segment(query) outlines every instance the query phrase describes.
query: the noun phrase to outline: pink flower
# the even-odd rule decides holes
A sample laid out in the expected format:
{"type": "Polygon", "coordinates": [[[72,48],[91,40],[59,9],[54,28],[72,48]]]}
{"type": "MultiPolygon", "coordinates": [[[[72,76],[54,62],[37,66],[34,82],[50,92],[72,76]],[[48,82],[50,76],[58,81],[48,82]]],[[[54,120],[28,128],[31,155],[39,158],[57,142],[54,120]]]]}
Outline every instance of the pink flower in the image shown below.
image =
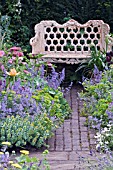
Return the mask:
{"type": "Polygon", "coordinates": [[[23,66],[24,65],[28,64],[26,62],[22,62],[23,66]]]}
{"type": "Polygon", "coordinates": [[[20,57],[24,56],[23,52],[18,52],[18,57],[20,57]]]}
{"type": "Polygon", "coordinates": [[[13,46],[15,47],[10,48],[10,51],[18,51],[22,49],[19,47],[13,46]]]}
{"type": "Polygon", "coordinates": [[[13,55],[12,60],[16,60],[16,56],[15,58],[13,55]]]}
{"type": "Polygon", "coordinates": [[[49,63],[46,64],[50,67],[52,67],[52,63],[47,62],[49,63]]]}
{"type": "Polygon", "coordinates": [[[19,56],[17,57],[22,57],[24,55],[23,52],[15,51],[13,51],[13,55],[16,57],[19,56]]]}
{"type": "Polygon", "coordinates": [[[2,50],[0,50],[0,57],[3,57],[5,54],[6,53],[2,50]]]}
{"type": "Polygon", "coordinates": [[[24,70],[24,73],[28,74],[30,73],[26,70],[24,70]]]}
{"type": "Polygon", "coordinates": [[[12,64],[14,62],[12,61],[14,60],[10,59],[9,58],[8,63],[12,64]]]}
{"type": "Polygon", "coordinates": [[[14,57],[18,56],[18,51],[13,51],[13,56],[16,56],[14,57]]]}

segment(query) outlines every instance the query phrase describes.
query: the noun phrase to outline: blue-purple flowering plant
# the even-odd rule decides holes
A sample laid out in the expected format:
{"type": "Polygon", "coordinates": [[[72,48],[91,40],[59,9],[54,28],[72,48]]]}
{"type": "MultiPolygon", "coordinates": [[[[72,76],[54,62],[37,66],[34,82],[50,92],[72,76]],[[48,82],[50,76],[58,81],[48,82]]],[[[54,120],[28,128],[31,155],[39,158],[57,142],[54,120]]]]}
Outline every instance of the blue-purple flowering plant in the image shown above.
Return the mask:
{"type": "MultiPolygon", "coordinates": [[[[113,78],[112,80],[113,74],[113,69],[109,69],[103,72],[103,73],[99,71],[96,65],[93,74],[93,78],[92,76],[90,80],[84,78],[84,84],[83,82],[84,88],[84,93],[83,91],[80,95],[84,102],[83,113],[85,113],[85,115],[87,115],[89,121],[89,125],[97,130],[99,141],[102,145],[99,145],[98,141],[97,140],[97,144],[101,147],[105,149],[107,146],[107,149],[112,148],[112,142],[108,142],[108,146],[105,142],[107,138],[106,139],[103,134],[104,128],[106,128],[109,124],[113,124],[113,106],[112,108],[113,98],[112,96],[113,92],[113,78]],[[103,135],[103,138],[100,137],[102,137],[103,135]],[[103,139],[105,138],[105,140],[103,139]]],[[[111,141],[111,136],[113,135],[112,131],[112,127],[109,131],[109,141],[111,141]]]]}
{"type": "MultiPolygon", "coordinates": [[[[94,150],[89,150],[91,151],[83,156],[80,155],[79,158],[79,166],[77,166],[77,168],[81,168],[85,170],[112,170],[113,168],[113,153],[109,151],[103,152],[105,153],[100,153],[94,150]]],[[[77,153],[78,155],[80,154],[78,153],[77,153]]]]}
{"type": "Polygon", "coordinates": [[[10,170],[14,169],[13,170],[21,169],[32,170],[41,170],[45,169],[46,170],[50,170],[50,166],[47,160],[48,150],[43,151],[42,155],[41,153],[42,158],[40,159],[39,159],[35,157],[29,156],[29,151],[27,150],[20,150],[20,154],[17,156],[16,157],[16,152],[13,150],[11,154],[7,151],[7,148],[12,144],[9,142],[2,142],[2,147],[0,153],[0,169],[2,170],[6,169],[10,170]]]}
{"type": "Polygon", "coordinates": [[[48,75],[44,63],[39,63],[30,61],[24,57],[22,59],[20,63],[18,58],[22,55],[19,47],[10,48],[10,53],[3,53],[1,59],[1,65],[4,69],[1,69],[0,92],[0,125],[2,129],[0,137],[0,142],[9,140],[13,146],[19,147],[29,145],[29,144],[33,146],[40,147],[45,144],[46,139],[52,135],[52,131],[64,121],[64,119],[68,117],[71,111],[66,100],[65,100],[61,91],[60,85],[65,77],[65,72],[64,68],[60,73],[57,73],[51,64],[51,71],[48,75]],[[24,131],[17,129],[22,129],[24,126],[24,131]],[[8,62],[10,57],[12,61],[8,62]],[[20,123],[21,121],[25,124],[20,123]]]}

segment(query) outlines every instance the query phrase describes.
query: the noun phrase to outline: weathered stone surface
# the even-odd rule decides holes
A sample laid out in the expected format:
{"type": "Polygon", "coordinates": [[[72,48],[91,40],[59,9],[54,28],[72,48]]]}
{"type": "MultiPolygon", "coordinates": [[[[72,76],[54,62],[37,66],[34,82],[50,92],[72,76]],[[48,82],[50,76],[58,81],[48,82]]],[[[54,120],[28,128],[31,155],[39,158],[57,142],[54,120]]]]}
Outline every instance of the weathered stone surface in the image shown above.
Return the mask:
{"type": "Polygon", "coordinates": [[[56,151],[63,151],[63,145],[64,147],[63,139],[63,135],[56,135],[56,151]]]}
{"type": "Polygon", "coordinates": [[[55,150],[55,136],[53,136],[53,137],[48,139],[49,150],[55,150]]]}
{"type": "Polygon", "coordinates": [[[57,129],[56,130],[56,135],[60,135],[63,134],[63,126],[57,129]]]}
{"type": "Polygon", "coordinates": [[[51,170],[74,170],[75,164],[73,161],[72,163],[71,163],[57,164],[49,167],[51,167],[51,170]]]}

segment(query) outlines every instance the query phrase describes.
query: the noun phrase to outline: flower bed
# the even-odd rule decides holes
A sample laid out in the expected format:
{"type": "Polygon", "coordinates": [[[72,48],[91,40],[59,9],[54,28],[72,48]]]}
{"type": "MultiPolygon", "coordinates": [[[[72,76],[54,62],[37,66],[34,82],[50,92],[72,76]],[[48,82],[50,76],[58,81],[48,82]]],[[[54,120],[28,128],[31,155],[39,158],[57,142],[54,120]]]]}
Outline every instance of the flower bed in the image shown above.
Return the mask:
{"type": "Polygon", "coordinates": [[[104,71],[102,74],[101,70],[100,72],[96,66],[93,72],[93,76],[90,80],[86,79],[85,78],[84,84],[83,82],[85,92],[82,92],[80,95],[84,102],[83,114],[88,117],[89,122],[88,122],[91,127],[97,130],[97,134],[95,137],[97,140],[97,144],[96,149],[99,151],[104,151],[113,150],[113,89],[113,73],[112,64],[109,69],[104,71]]]}
{"type": "MultiPolygon", "coordinates": [[[[41,63],[36,63],[34,58],[32,62],[25,57],[20,47],[13,47],[5,51],[0,51],[0,109],[0,127],[1,131],[0,136],[0,144],[5,141],[11,142],[12,145],[10,147],[14,146],[19,147],[26,146],[29,144],[36,147],[41,147],[42,145],[46,145],[46,139],[53,135],[53,130],[59,126],[60,126],[64,119],[68,117],[71,111],[71,110],[67,102],[64,98],[60,86],[64,78],[65,74],[64,68],[61,73],[57,73],[52,65],[45,63],[39,62],[41,63]],[[48,68],[50,71],[50,73],[47,72],[48,68]]],[[[37,56],[31,56],[28,57],[39,57],[37,56]]]]}

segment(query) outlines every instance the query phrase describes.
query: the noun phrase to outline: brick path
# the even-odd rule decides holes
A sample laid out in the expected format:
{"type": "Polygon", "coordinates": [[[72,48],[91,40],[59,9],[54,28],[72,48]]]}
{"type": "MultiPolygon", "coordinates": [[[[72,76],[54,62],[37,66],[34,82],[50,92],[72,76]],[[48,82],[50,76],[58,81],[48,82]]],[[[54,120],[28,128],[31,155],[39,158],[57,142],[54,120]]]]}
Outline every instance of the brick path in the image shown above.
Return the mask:
{"type": "MultiPolygon", "coordinates": [[[[64,123],[60,128],[55,131],[55,135],[50,139],[49,138],[48,143],[50,146],[49,150],[48,161],[49,161],[51,166],[51,170],[77,170],[81,169],[81,170],[85,169],[84,164],[81,160],[81,157],[84,157],[92,160],[93,162],[94,158],[89,155],[91,149],[94,148],[95,142],[94,136],[94,132],[89,129],[85,126],[84,125],[86,118],[81,116],[80,115],[80,110],[82,107],[82,103],[78,97],[78,92],[80,91],[80,87],[78,86],[73,86],[71,90],[65,97],[67,100],[72,109],[72,115],[70,119],[64,121],[64,123]]],[[[86,167],[86,162],[85,165],[86,167]]]]}

